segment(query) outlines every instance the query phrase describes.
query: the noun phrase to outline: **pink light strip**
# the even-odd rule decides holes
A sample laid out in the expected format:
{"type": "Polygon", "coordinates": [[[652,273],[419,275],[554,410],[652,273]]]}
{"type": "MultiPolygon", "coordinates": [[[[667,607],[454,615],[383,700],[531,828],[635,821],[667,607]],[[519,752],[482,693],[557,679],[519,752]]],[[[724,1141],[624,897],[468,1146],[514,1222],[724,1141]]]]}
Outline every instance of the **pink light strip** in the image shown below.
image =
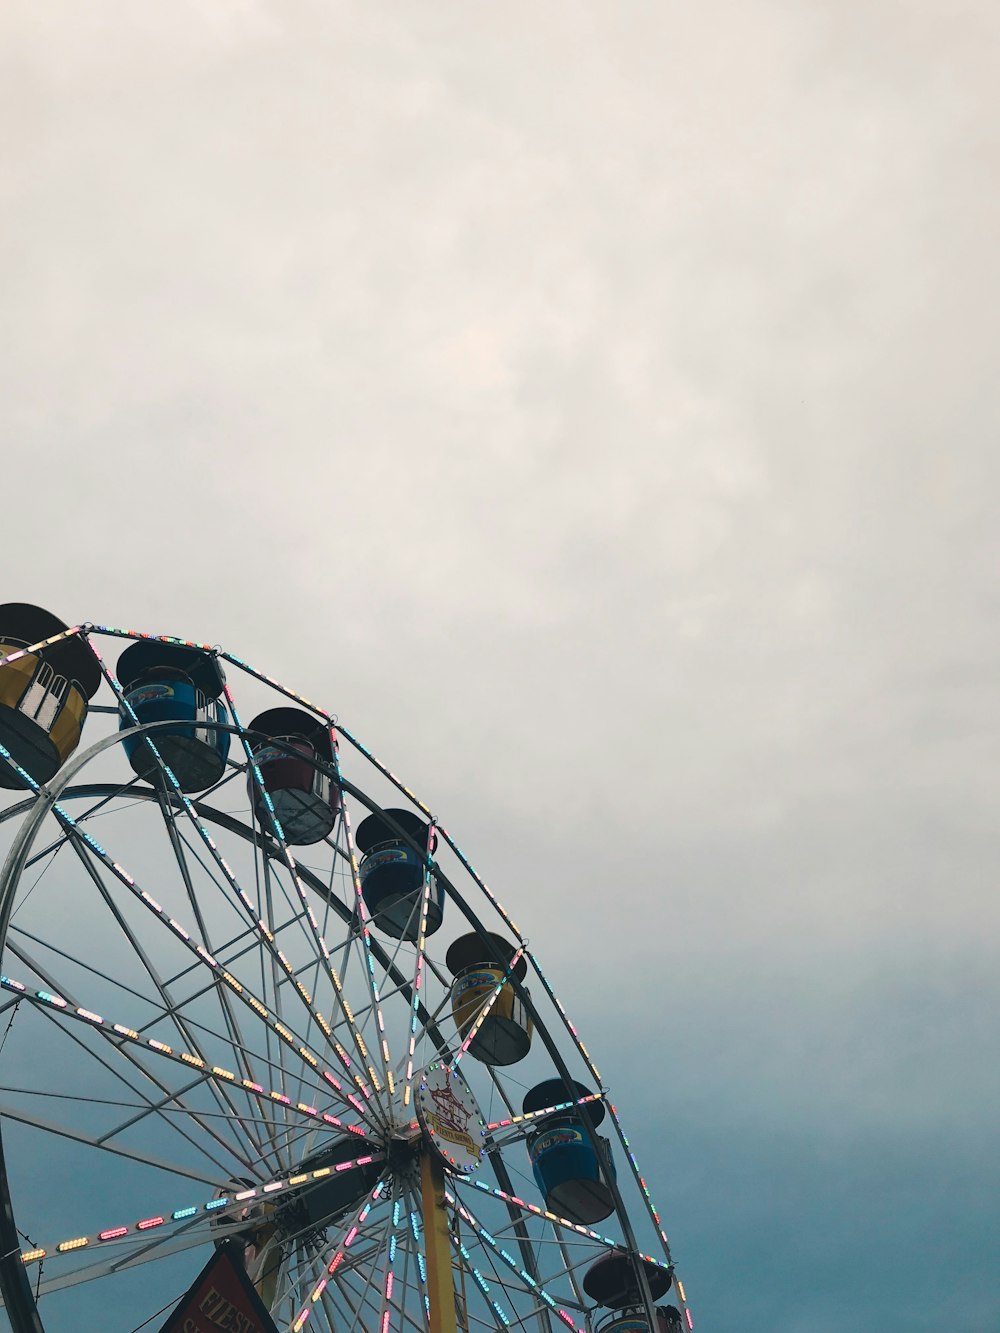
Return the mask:
{"type": "Polygon", "coordinates": [[[372,1191],[365,1203],[345,1230],[340,1244],[333,1258],[327,1265],[326,1274],[313,1289],[309,1297],[309,1303],[302,1308],[291,1325],[292,1333],[299,1333],[308,1320],[316,1303],[321,1297],[328,1283],[329,1277],[335,1273],[344,1259],[346,1252],[358,1235],[374,1204],[381,1196],[387,1185],[387,1181],[380,1181],[372,1191]]]}
{"type": "Polygon", "coordinates": [[[219,1066],[210,1066],[200,1058],[185,1051],[175,1050],[168,1045],[155,1039],[143,1038],[136,1030],[83,1008],[69,1005],[67,1001],[46,991],[34,991],[16,979],[0,974],[0,988],[19,995],[37,1007],[54,1008],[66,1017],[100,1030],[113,1042],[127,1041],[161,1057],[200,1071],[203,1077],[232,1088],[239,1088],[248,1093],[263,1105],[279,1101],[294,1113],[339,1129],[344,1129],[362,1138],[367,1138],[366,1131],[359,1126],[345,1123],[338,1117],[303,1102],[295,1103],[281,1093],[250,1080],[240,1078],[219,1066]]]}

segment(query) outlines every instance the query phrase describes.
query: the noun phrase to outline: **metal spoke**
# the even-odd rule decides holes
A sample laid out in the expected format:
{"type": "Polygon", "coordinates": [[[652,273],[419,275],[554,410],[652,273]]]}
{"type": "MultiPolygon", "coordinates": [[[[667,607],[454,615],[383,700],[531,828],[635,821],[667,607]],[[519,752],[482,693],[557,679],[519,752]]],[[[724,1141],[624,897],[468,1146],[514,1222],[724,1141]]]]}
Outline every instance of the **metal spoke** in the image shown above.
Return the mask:
{"type": "MultiPolygon", "coordinates": [[[[550,1333],[591,1326],[594,1312],[582,1284],[589,1265],[616,1249],[630,1256],[651,1318],[643,1245],[669,1255],[665,1231],[596,1067],[517,926],[427,804],[326,712],[238,659],[208,645],[87,625],[84,634],[215,655],[231,669],[217,704],[196,702],[199,731],[183,734],[175,721],[140,723],[145,695],[130,704],[109,666],[89,729],[101,735],[43,787],[15,766],[29,791],[0,808],[7,863],[0,879],[0,938],[5,948],[0,1000],[7,1067],[0,1124],[21,1151],[6,1154],[12,1205],[3,1213],[8,1181],[0,1159],[0,1286],[8,1300],[31,1267],[26,1310],[34,1292],[64,1294],[39,1307],[46,1326],[79,1284],[111,1309],[129,1271],[148,1293],[147,1326],[165,1317],[176,1264],[196,1272],[216,1242],[234,1237],[263,1293],[281,1333],[425,1333],[454,1298],[460,1333],[550,1333]],[[339,806],[320,842],[291,846],[276,812],[296,799],[295,770],[252,758],[260,735],[248,734],[234,702],[243,695],[237,676],[251,679],[249,698],[278,695],[330,728],[329,758],[316,765],[339,792],[339,806]],[[460,1071],[487,1124],[477,1175],[446,1175],[447,1222],[430,1234],[432,1194],[414,1190],[435,1135],[429,1101],[414,1118],[412,1079],[428,1059],[460,1071]],[[581,1123],[601,1174],[608,1145],[591,1124],[606,1114],[629,1165],[607,1184],[615,1213],[592,1228],[570,1221],[537,1156],[533,1181],[524,1149],[548,1123],[581,1123]],[[351,821],[364,813],[376,814],[422,858],[423,875],[406,904],[412,920],[399,931],[378,925],[365,899],[351,821]],[[445,904],[444,942],[468,932],[508,942],[489,951],[498,973],[480,989],[473,1012],[456,1011],[455,982],[431,938],[439,893],[445,904]],[[123,1222],[40,1250],[16,1251],[12,1217],[33,1238],[58,1227],[60,1183],[77,1171],[95,1186],[93,1202],[67,1192],[71,1216],[123,1222]],[[507,1020],[508,987],[530,1017],[530,1056],[522,1067],[492,1066],[482,1058],[507,1020]],[[95,757],[109,767],[123,740],[159,756],[145,779],[72,784],[95,757]],[[396,794],[425,821],[427,844],[407,837],[381,805],[396,794]],[[188,742],[217,752],[212,786],[189,794],[179,781],[195,782],[188,742]],[[554,1095],[539,1111],[520,1113],[521,1095],[555,1079],[554,1095]],[[162,1183],[182,1208],[140,1218],[162,1183]],[[100,1015],[78,1005],[74,991],[97,1005],[100,1015]],[[425,1243],[440,1261],[428,1269],[425,1243]],[[578,1097],[577,1078],[595,1090],[578,1097]]],[[[42,1333],[42,1328],[11,1314],[16,1333],[42,1333]]]]}
{"type": "MultiPolygon", "coordinates": [[[[148,1067],[140,1060],[116,1031],[93,1025],[84,1018],[89,1030],[96,1032],[122,1057],[162,1093],[168,1096],[187,1112],[188,1118],[227,1153],[236,1158],[237,1162],[246,1163],[230,1140],[218,1134],[212,1126],[202,1122],[197,1112],[181,1100],[183,1092],[174,1092],[148,1067]]],[[[40,1001],[38,1006],[58,1028],[129,1086],[133,1092],[137,1092],[118,1071],[114,1071],[75,1034],[58,1021],[63,1010],[53,1010],[40,1001]]],[[[15,945],[10,943],[11,950],[52,989],[58,990],[53,979],[43,968],[15,945]]],[[[192,1144],[197,1143],[184,1128],[175,1121],[167,1120],[162,1121],[192,1144]]],[[[201,1144],[198,1149],[224,1171],[225,1167],[201,1144]]],[[[59,998],[75,1004],[73,996],[68,991],[59,998]]],[[[24,998],[34,1006],[38,998],[26,994],[24,998]]],[[[151,1112],[155,1107],[150,1098],[144,1098],[151,1112]]]]}
{"type": "Polygon", "coordinates": [[[7,1105],[0,1107],[0,1114],[3,1118],[19,1122],[112,1155],[150,1166],[218,1188],[225,1188],[229,1182],[224,1176],[212,1177],[197,1171],[123,1147],[117,1147],[71,1127],[43,1118],[33,1112],[29,1114],[7,1105]]]}
{"type": "MultiPolygon", "coordinates": [[[[190,1027],[177,1012],[177,1005],[150,957],[129,926],[108,892],[106,886],[77,837],[71,836],[71,845],[156,989],[165,1007],[165,1012],[191,1050],[204,1064],[209,1064],[190,1027]]],[[[231,1098],[210,1081],[207,1085],[220,1110],[230,1112],[232,1126],[242,1129],[253,1153],[258,1156],[261,1151],[260,1141],[245,1126],[231,1098]]],[[[240,1159],[246,1163],[244,1148],[240,1153],[240,1159]]],[[[246,1077],[253,1078],[252,1073],[248,1069],[246,1077]]],[[[217,993],[224,998],[220,987],[217,993]]]]}
{"type": "Polygon", "coordinates": [[[418,1006],[421,999],[421,988],[425,963],[427,927],[432,883],[431,868],[431,848],[435,825],[433,821],[428,825],[423,882],[420,900],[420,913],[416,949],[416,958],[411,993],[411,1005],[406,1072],[403,1096],[404,1106],[410,1104],[418,1023],[418,1006]]]}

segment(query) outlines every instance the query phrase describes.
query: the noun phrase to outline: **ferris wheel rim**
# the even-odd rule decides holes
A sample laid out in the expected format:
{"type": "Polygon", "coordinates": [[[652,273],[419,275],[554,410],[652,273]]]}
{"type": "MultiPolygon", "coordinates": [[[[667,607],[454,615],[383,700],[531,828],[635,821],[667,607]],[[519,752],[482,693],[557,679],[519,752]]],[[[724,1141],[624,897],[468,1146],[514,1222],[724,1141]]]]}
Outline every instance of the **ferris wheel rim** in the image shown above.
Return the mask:
{"type": "MultiPolygon", "coordinates": [[[[215,810],[196,798],[188,798],[191,805],[202,818],[226,828],[231,832],[255,844],[261,843],[263,856],[278,858],[288,847],[281,847],[281,840],[275,838],[272,830],[273,845],[269,845],[253,822],[242,824],[224,811],[215,810]]],[[[421,802],[386,769],[377,760],[373,760],[377,768],[392,780],[400,791],[427,816],[431,822],[444,836],[446,841],[472,876],[477,887],[484,892],[492,906],[500,906],[493,894],[480,879],[445,829],[432,816],[429,808],[421,802]]],[[[464,895],[440,867],[435,866],[435,876],[446,894],[477,933],[485,939],[489,938],[492,934],[469,904],[464,895]]],[[[66,775],[66,781],[60,785],[59,790],[67,799],[72,795],[102,795],[123,791],[122,786],[110,783],[81,783],[71,789],[67,785],[72,773],[67,774],[67,769],[78,771],[89,758],[89,752],[79,757],[79,764],[75,760],[59,774],[60,779],[66,775]]],[[[500,914],[519,942],[525,957],[532,964],[532,968],[542,980],[546,991],[554,1001],[555,996],[537,963],[535,956],[527,947],[527,941],[504,910],[500,907],[500,914]]],[[[546,1045],[551,1045],[545,1040],[548,1035],[547,1023],[518,977],[513,976],[509,978],[514,989],[520,992],[546,1045]]],[[[385,814],[385,809],[371,798],[361,789],[338,774],[338,782],[344,792],[367,807],[373,813],[385,814]]],[[[338,732],[358,744],[329,714],[282,687],[277,687],[288,697],[308,708],[328,725],[337,727],[338,732]]],[[[0,825],[19,814],[29,812],[38,800],[26,799],[0,812],[0,825]]],[[[448,1050],[448,1044],[434,1033],[433,1019],[429,1016],[426,1022],[422,1022],[423,1036],[430,1036],[438,1051],[448,1050]]],[[[352,919],[344,904],[333,900],[332,895],[328,900],[345,924],[350,925],[352,919]]],[[[159,798],[155,791],[135,787],[132,794],[150,804],[159,798]]],[[[252,732],[238,723],[224,728],[244,739],[252,732]]],[[[616,1199],[616,1211],[623,1222],[627,1222],[627,1211],[619,1193],[616,1199]]],[[[102,750],[116,746],[121,739],[122,732],[99,743],[102,750]]],[[[568,1088],[574,1081],[563,1061],[563,1067],[559,1072],[568,1088]]],[[[395,963],[388,961],[380,942],[373,941],[384,954],[380,961],[386,963],[387,973],[391,973],[395,963]]],[[[557,1065],[563,1060],[553,1042],[548,1053],[557,1065]]],[[[5,946],[8,921],[4,918],[0,948],[5,946]]],[[[246,669],[246,665],[228,654],[219,653],[222,657],[246,669]]],[[[300,865],[299,870],[308,883],[312,872],[300,865]]],[[[154,724],[138,730],[154,731],[169,724],[154,724]]],[[[9,913],[8,892],[3,893],[4,911],[9,913]]],[[[405,995],[407,982],[404,976],[399,990],[405,995]]],[[[322,892],[318,881],[309,885],[314,891],[322,892]]],[[[557,1009],[568,1024],[564,1011],[556,999],[557,1009]]],[[[142,636],[151,639],[156,638],[166,641],[166,636],[142,636]]],[[[365,756],[372,758],[371,753],[360,745],[365,756]]],[[[507,1177],[508,1193],[513,1194],[513,1189],[507,1177]]],[[[572,1035],[576,1038],[575,1030],[569,1024],[572,1035]]],[[[118,637],[130,637],[120,631],[118,637]]],[[[502,1155],[498,1154],[498,1162],[503,1163],[502,1155]]],[[[268,684],[277,684],[268,678],[260,677],[268,680],[268,684]]],[[[8,1183],[4,1174],[4,1190],[8,1183]]],[[[405,829],[398,830],[406,837],[405,829]]],[[[14,888],[18,881],[15,875],[14,888]]],[[[315,767],[324,766],[316,762],[315,767]]],[[[591,1063],[587,1057],[587,1064],[591,1067],[591,1063]]]]}

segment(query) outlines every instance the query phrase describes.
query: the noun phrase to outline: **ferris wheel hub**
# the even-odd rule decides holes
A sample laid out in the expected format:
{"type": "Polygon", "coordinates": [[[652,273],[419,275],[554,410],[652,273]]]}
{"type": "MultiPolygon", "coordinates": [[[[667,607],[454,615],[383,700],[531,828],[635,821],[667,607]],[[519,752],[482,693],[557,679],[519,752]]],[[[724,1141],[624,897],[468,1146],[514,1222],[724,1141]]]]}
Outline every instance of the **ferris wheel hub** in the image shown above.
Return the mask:
{"type": "Polygon", "coordinates": [[[485,1148],[486,1122],[480,1111],[473,1092],[460,1074],[442,1061],[435,1061],[426,1067],[416,1078],[413,1091],[416,1114],[425,1144],[440,1159],[447,1170],[459,1175],[470,1175],[479,1167],[485,1148]]]}

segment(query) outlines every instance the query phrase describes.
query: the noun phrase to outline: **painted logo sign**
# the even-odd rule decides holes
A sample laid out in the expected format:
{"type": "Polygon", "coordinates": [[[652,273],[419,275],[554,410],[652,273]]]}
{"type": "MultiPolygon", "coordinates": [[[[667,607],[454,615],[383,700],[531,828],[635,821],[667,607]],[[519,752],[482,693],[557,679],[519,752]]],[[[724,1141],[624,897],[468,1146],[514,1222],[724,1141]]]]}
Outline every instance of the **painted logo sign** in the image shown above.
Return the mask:
{"type": "Polygon", "coordinates": [[[418,1120],[427,1140],[452,1169],[466,1174],[479,1166],[485,1135],[485,1123],[471,1090],[462,1078],[440,1062],[434,1062],[417,1079],[415,1106],[418,1120]]]}
{"type": "Polygon", "coordinates": [[[539,1135],[534,1141],[531,1147],[531,1156],[533,1160],[553,1149],[560,1147],[581,1145],[585,1142],[583,1132],[570,1128],[559,1128],[547,1131],[539,1135]]]}
{"type": "Polygon", "coordinates": [[[167,684],[150,684],[136,689],[127,695],[127,702],[134,707],[150,702],[174,697],[174,688],[167,684]]]}

